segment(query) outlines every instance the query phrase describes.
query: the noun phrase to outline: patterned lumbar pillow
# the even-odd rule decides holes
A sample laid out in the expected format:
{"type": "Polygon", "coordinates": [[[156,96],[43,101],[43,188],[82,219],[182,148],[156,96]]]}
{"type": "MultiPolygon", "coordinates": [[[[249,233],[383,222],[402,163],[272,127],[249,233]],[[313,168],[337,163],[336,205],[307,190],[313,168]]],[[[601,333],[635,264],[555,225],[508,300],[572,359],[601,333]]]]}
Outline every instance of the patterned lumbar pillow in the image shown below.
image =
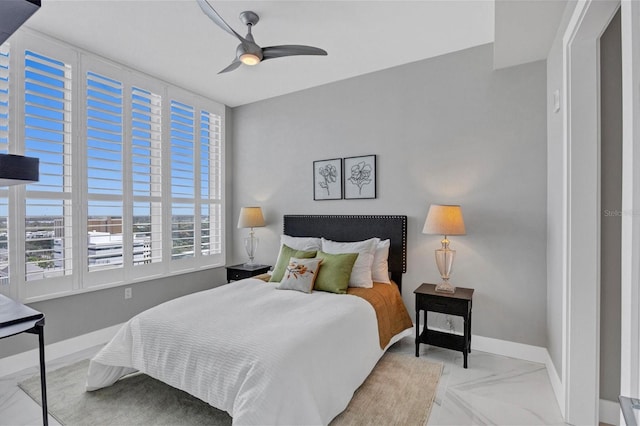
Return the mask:
{"type": "Polygon", "coordinates": [[[279,289],[300,291],[306,293],[311,293],[319,270],[323,259],[315,258],[298,258],[292,257],[286,267],[283,278],[277,288],[279,289]]]}

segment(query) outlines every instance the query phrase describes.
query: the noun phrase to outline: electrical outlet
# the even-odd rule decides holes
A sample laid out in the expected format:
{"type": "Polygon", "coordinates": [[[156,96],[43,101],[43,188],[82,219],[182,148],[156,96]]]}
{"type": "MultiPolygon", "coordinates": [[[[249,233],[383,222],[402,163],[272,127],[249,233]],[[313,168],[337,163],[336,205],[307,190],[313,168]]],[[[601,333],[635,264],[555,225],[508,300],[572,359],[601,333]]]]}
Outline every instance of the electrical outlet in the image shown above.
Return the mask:
{"type": "Polygon", "coordinates": [[[132,297],[132,288],[125,288],[125,299],[131,299],[132,297]]]}

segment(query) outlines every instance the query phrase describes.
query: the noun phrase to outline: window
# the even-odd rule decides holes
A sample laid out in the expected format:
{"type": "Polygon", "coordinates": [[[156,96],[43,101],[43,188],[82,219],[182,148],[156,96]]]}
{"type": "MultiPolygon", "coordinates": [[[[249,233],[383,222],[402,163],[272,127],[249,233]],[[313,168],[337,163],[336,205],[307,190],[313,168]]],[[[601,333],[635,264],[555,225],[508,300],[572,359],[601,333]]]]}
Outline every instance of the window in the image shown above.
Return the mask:
{"type": "Polygon", "coordinates": [[[38,157],[40,161],[40,181],[29,185],[0,188],[0,291],[27,301],[68,294],[94,287],[103,287],[224,265],[223,215],[224,137],[224,106],[43,36],[19,32],[12,39],[12,46],[0,45],[0,151],[38,157]],[[25,248],[12,250],[13,244],[25,248]]]}
{"type": "Polygon", "coordinates": [[[219,172],[222,168],[222,133],[221,116],[203,110],[200,114],[200,134],[201,138],[200,149],[200,182],[201,220],[202,225],[201,234],[201,248],[203,255],[214,255],[222,253],[222,219],[221,215],[222,191],[222,180],[219,172]]]}
{"type": "MultiPolygon", "coordinates": [[[[9,153],[9,44],[5,43],[0,46],[0,153],[9,153]]],[[[8,191],[6,187],[0,189],[0,290],[9,285],[9,270],[10,264],[9,257],[8,224],[8,191]]]]}
{"type": "Polygon", "coordinates": [[[94,271],[123,267],[123,89],[123,83],[93,72],[87,72],[86,79],[87,90],[86,101],[86,157],[88,209],[87,218],[87,251],[87,266],[89,271],[94,271]]]}
{"type": "Polygon", "coordinates": [[[195,256],[195,185],[194,187],[195,175],[194,163],[195,159],[195,113],[193,107],[176,101],[171,101],[171,175],[172,223],[172,251],[171,256],[172,260],[195,256]]]}
{"type": "Polygon", "coordinates": [[[133,235],[133,265],[139,265],[162,262],[162,156],[161,152],[162,130],[162,96],[137,87],[133,87],[131,91],[132,111],[132,166],[133,218],[131,231],[133,235]]]}
{"type": "Polygon", "coordinates": [[[71,172],[71,68],[66,62],[28,50],[24,54],[24,155],[40,158],[40,181],[26,186],[24,227],[25,231],[24,253],[25,257],[24,274],[27,282],[71,275],[73,271],[71,251],[73,246],[71,221],[73,208],[70,176],[71,172]]]}

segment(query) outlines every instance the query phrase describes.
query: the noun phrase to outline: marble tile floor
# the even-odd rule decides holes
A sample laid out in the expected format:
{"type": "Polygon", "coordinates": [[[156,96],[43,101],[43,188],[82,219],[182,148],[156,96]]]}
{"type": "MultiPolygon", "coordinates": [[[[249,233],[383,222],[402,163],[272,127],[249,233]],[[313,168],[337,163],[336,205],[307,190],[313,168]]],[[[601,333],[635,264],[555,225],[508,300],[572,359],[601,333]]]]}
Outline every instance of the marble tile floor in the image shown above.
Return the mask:
{"type": "MultiPolygon", "coordinates": [[[[435,362],[442,362],[444,366],[432,410],[427,425],[565,425],[563,420],[544,365],[477,351],[473,351],[468,358],[468,369],[463,369],[463,353],[420,344],[420,356],[435,362]]],[[[409,336],[396,343],[389,351],[415,354],[414,338],[409,336]]]]}
{"type": "MultiPolygon", "coordinates": [[[[428,425],[564,425],[544,365],[476,351],[469,355],[469,369],[462,368],[462,353],[425,345],[421,345],[421,356],[436,362],[442,362],[444,366],[428,425]]],[[[38,373],[37,366],[0,379],[0,426],[42,425],[41,407],[17,387],[17,383],[38,373]]],[[[89,358],[99,350],[98,346],[47,363],[48,370],[53,370],[80,360],[89,358]]],[[[389,351],[413,354],[415,349],[413,337],[409,336],[396,343],[389,351]]],[[[53,426],[60,425],[50,415],[49,424],[53,426]]]]}

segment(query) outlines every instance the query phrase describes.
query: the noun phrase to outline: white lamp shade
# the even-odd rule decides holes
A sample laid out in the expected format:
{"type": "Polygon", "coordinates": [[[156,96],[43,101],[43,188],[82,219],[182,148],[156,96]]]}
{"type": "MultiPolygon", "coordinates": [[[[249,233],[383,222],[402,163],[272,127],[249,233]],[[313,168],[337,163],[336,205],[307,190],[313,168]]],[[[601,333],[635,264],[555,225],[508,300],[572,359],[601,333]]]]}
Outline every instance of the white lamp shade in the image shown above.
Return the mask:
{"type": "Polygon", "coordinates": [[[429,209],[427,217],[424,226],[422,233],[426,234],[451,235],[464,235],[466,232],[461,207],[458,205],[446,205],[432,204],[429,209]]]}
{"type": "Polygon", "coordinates": [[[237,227],[240,228],[246,228],[261,227],[265,226],[265,222],[263,216],[262,211],[260,207],[242,207],[241,209],[237,227]]]}

